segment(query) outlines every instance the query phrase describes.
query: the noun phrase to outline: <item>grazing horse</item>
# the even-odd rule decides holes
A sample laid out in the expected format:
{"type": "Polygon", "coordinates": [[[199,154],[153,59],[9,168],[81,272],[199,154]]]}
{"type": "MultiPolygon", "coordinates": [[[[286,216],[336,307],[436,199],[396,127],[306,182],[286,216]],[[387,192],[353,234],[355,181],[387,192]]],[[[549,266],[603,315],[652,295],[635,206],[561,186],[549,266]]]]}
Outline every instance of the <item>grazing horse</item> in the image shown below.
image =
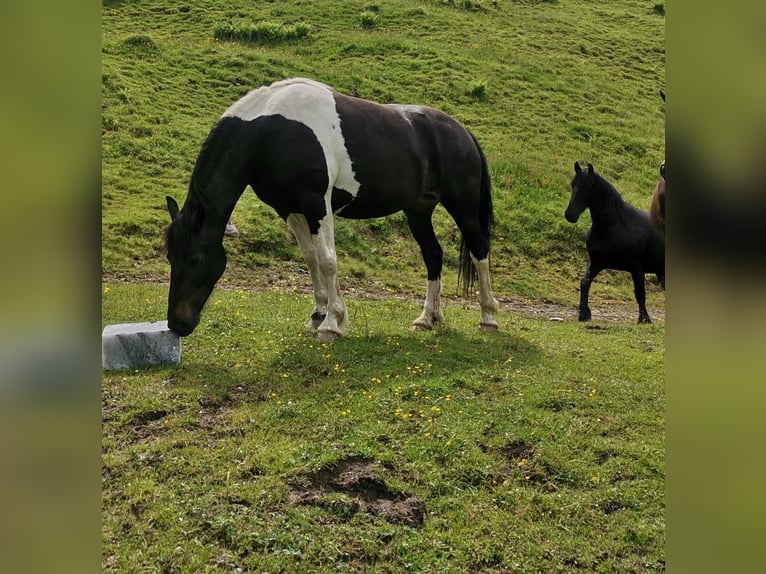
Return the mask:
{"type": "Polygon", "coordinates": [[[349,319],[338,282],[333,215],[354,219],[378,218],[403,210],[411,231],[420,248],[427,271],[427,293],[422,314],[412,323],[415,328],[430,329],[443,318],[440,300],[443,253],[432,226],[432,212],[440,202],[455,221],[461,233],[459,281],[465,294],[478,276],[481,312],[480,325],[489,331],[498,329],[493,314],[500,308],[491,291],[489,268],[490,235],[493,219],[490,179],[484,154],[471,133],[451,117],[430,107],[411,105],[383,105],[339,93],[316,81],[300,78],[280,81],[250,92],[228,108],[214,126],[200,149],[182,210],[170,196],[166,202],[172,220],[166,234],[167,257],[172,268],[167,312],[169,328],[182,337],[190,334],[198,324],[201,310],[226,266],[226,254],[221,240],[233,209],[247,185],[286,222],[294,234],[311,275],[315,301],[307,326],[317,330],[317,339],[328,342],[342,335],[349,319]]]}
{"type": "Polygon", "coordinates": [[[574,165],[575,175],[571,182],[571,197],[564,216],[568,222],[575,223],[586,208],[590,210],[592,223],[586,238],[587,258],[586,269],[580,285],[579,321],[591,320],[591,313],[588,303],[590,285],[598,273],[604,269],[622,270],[630,272],[633,280],[635,297],[639,308],[638,323],[651,323],[645,304],[645,273],[655,273],[663,289],[665,285],[665,269],[664,240],[651,225],[648,214],[625,202],[615,188],[594,170],[590,163],[584,171],[576,161],[574,165]]]}

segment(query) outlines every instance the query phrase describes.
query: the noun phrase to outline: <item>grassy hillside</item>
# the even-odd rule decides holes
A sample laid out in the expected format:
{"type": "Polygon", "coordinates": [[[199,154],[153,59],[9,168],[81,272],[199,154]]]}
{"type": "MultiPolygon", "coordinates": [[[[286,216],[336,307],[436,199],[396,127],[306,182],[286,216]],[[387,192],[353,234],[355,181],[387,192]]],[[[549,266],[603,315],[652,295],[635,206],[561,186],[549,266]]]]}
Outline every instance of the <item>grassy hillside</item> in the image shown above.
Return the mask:
{"type": "MultiPolygon", "coordinates": [[[[162,252],[162,234],[168,220],[163,196],[184,197],[199,146],[224,108],[251,89],[288,76],[307,76],[328,83],[340,91],[383,102],[420,103],[443,109],[471,129],[485,150],[492,175],[497,224],[493,258],[495,288],[501,296],[521,295],[573,304],[584,258],[583,238],[589,222],[587,213],[575,227],[562,219],[574,160],[590,162],[633,203],[646,209],[664,151],[664,110],[657,91],[664,86],[664,13],[653,1],[625,0],[606,3],[579,1],[410,1],[298,0],[291,2],[235,0],[198,2],[103,0],[103,272],[110,279],[167,281],[168,267],[162,252]],[[236,35],[248,28],[257,32],[252,39],[236,35]]],[[[426,278],[419,253],[401,214],[384,220],[338,223],[339,271],[350,281],[420,292],[426,278]]],[[[232,215],[243,236],[226,240],[230,264],[222,283],[274,276],[296,268],[299,252],[282,221],[247,191],[232,215]]],[[[439,208],[436,229],[446,251],[445,289],[454,287],[458,236],[452,220],[439,208]]],[[[594,297],[633,298],[627,274],[606,274],[593,288],[594,297]]],[[[649,288],[649,305],[663,297],[649,288]]]]}

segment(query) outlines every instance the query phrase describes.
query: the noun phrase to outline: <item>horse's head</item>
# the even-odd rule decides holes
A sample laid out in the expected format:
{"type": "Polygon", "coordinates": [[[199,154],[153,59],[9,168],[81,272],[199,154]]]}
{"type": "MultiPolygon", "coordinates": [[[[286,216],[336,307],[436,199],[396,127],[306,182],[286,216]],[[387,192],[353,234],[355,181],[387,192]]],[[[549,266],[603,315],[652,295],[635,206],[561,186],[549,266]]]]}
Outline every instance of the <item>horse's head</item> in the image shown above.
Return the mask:
{"type": "Polygon", "coordinates": [[[171,267],[171,275],[167,316],[169,328],[180,336],[186,336],[192,333],[199,322],[201,310],[211,293],[215,284],[223,273],[226,266],[226,255],[220,238],[206,232],[204,208],[200,205],[187,203],[182,212],[173,198],[167,197],[167,205],[171,218],[171,223],[166,234],[167,257],[171,267]]]}
{"type": "Polygon", "coordinates": [[[571,182],[571,194],[569,203],[564,214],[567,221],[571,223],[576,223],[582,213],[590,204],[595,179],[593,166],[588,164],[587,169],[583,170],[577,161],[574,165],[575,174],[571,182]]]}

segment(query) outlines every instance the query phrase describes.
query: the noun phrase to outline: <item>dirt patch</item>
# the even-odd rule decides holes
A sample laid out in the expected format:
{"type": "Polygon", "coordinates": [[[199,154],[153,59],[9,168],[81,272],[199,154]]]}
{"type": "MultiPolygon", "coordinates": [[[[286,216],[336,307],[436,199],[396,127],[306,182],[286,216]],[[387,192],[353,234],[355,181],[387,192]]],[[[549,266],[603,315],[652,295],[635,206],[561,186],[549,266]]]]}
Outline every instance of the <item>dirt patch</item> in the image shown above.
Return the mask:
{"type": "Polygon", "coordinates": [[[288,500],[292,505],[316,505],[343,516],[349,517],[358,512],[379,516],[389,522],[414,527],[422,526],[425,513],[425,503],[413,494],[392,491],[380,476],[374,461],[359,457],[350,457],[305,476],[289,485],[288,500]],[[346,496],[348,500],[336,498],[338,494],[346,496]]]}
{"type": "Polygon", "coordinates": [[[156,410],[149,410],[138,413],[132,417],[121,426],[139,440],[145,439],[149,437],[157,431],[157,421],[159,421],[168,415],[168,411],[160,409],[156,410]]]}
{"type": "MultiPolygon", "coordinates": [[[[242,289],[252,292],[264,292],[273,291],[288,293],[313,294],[313,289],[308,272],[300,263],[286,262],[279,267],[264,269],[258,275],[232,268],[218,281],[217,289],[242,289]]],[[[494,293],[501,307],[500,312],[511,312],[535,318],[556,321],[577,322],[577,295],[573,295],[572,305],[561,305],[545,299],[537,300],[494,293]]],[[[422,304],[424,294],[415,285],[412,289],[392,288],[373,280],[357,278],[351,275],[346,275],[339,279],[346,297],[379,300],[398,299],[422,304]]],[[[591,295],[592,321],[625,322],[635,322],[637,318],[637,307],[634,301],[616,301],[604,300],[591,295]]],[[[101,279],[105,281],[169,285],[167,276],[152,277],[104,273],[101,279]]],[[[478,295],[468,299],[444,292],[442,296],[444,302],[479,308],[478,295]]],[[[666,310],[649,306],[648,311],[652,319],[664,322],[666,310]]]]}

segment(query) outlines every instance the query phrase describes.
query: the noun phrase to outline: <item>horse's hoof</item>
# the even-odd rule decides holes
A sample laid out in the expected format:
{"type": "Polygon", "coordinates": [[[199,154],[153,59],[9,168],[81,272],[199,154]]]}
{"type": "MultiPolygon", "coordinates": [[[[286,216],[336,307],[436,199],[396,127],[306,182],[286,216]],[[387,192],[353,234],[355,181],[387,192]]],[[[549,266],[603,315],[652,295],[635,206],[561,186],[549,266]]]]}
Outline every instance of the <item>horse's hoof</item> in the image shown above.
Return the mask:
{"type": "Polygon", "coordinates": [[[652,322],[650,318],[648,316],[644,317],[639,316],[638,320],[638,324],[649,324],[652,322]]]}
{"type": "Polygon", "coordinates": [[[498,331],[498,327],[499,328],[497,323],[480,323],[479,327],[481,331],[486,332],[494,332],[498,331]]]}
{"type": "Polygon", "coordinates": [[[417,332],[418,331],[431,331],[433,328],[433,324],[426,321],[421,321],[417,320],[412,323],[412,330],[417,332]]]}
{"type": "Polygon", "coordinates": [[[317,332],[315,339],[319,342],[326,343],[333,342],[340,338],[341,334],[333,331],[325,330],[321,330],[317,332]]]}
{"type": "Polygon", "coordinates": [[[586,322],[591,320],[591,313],[587,312],[589,313],[580,313],[578,316],[578,321],[582,322],[586,322]]]}

